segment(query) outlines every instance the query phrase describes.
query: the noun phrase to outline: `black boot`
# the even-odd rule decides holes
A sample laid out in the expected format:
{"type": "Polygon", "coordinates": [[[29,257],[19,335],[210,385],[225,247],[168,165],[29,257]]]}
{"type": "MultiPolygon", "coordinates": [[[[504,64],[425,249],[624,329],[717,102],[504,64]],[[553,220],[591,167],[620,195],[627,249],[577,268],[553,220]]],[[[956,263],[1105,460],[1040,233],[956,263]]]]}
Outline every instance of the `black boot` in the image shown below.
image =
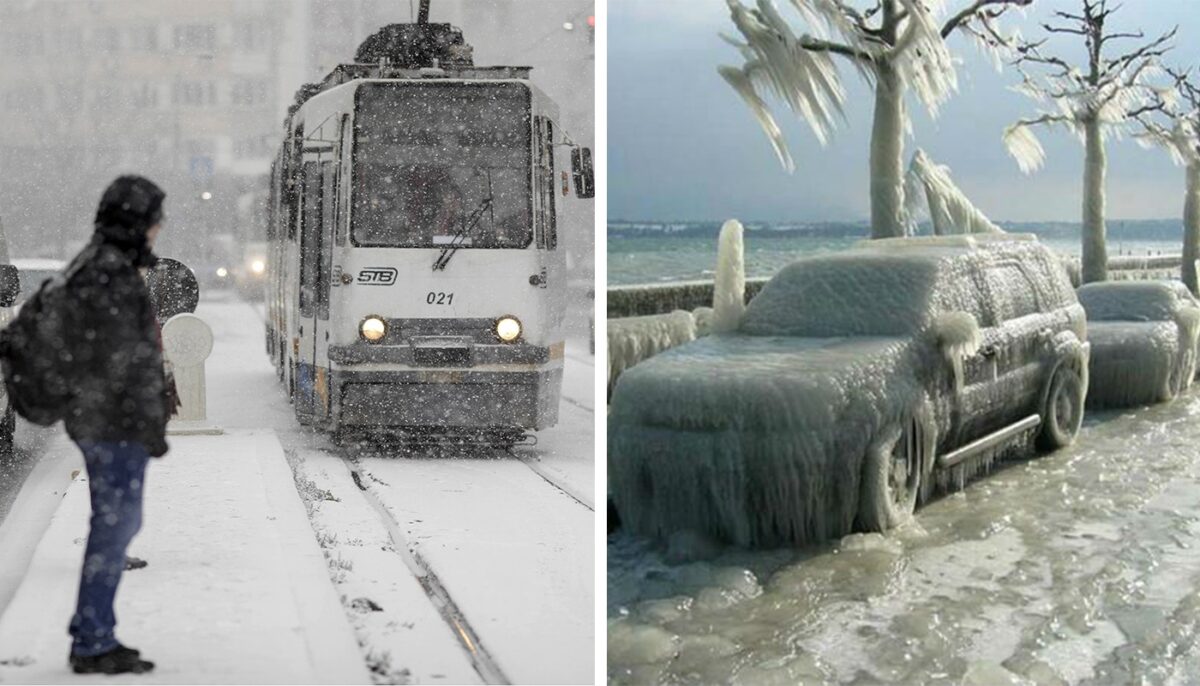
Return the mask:
{"type": "Polygon", "coordinates": [[[143,673],[153,670],[155,663],[140,659],[139,651],[120,645],[105,653],[93,656],[81,656],[71,655],[69,661],[74,672],[78,674],[98,673],[102,674],[143,673]]]}
{"type": "Polygon", "coordinates": [[[137,557],[127,556],[125,562],[125,571],[134,570],[146,567],[148,564],[146,560],[137,557]]]}

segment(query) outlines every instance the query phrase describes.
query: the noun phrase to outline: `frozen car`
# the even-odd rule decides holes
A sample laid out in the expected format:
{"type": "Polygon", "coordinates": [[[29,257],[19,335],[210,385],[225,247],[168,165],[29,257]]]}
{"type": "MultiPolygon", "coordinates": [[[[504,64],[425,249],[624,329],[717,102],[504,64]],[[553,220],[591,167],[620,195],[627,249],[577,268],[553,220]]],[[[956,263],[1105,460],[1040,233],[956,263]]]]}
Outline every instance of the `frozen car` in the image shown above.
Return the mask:
{"type": "Polygon", "coordinates": [[[1087,398],[1088,407],[1125,407],[1148,404],[1170,400],[1190,386],[1195,375],[1197,363],[1197,339],[1200,334],[1200,305],[1181,282],[1153,281],[1120,281],[1088,284],[1078,289],[1078,297],[1087,314],[1089,338],[1092,348],[1089,366],[1091,382],[1087,398]]]}
{"type": "Polygon", "coordinates": [[[1046,450],[1072,443],[1080,425],[1087,383],[1087,351],[1085,314],[1057,258],[1030,236],[997,236],[877,240],[840,253],[806,257],[781,270],[749,305],[737,332],[703,337],[647,359],[620,376],[612,397],[609,424],[609,484],[622,524],[636,533],[658,537],[687,529],[740,545],[803,544],[861,530],[886,530],[907,519],[922,500],[983,470],[1000,452],[1034,442],[1046,450]]]}

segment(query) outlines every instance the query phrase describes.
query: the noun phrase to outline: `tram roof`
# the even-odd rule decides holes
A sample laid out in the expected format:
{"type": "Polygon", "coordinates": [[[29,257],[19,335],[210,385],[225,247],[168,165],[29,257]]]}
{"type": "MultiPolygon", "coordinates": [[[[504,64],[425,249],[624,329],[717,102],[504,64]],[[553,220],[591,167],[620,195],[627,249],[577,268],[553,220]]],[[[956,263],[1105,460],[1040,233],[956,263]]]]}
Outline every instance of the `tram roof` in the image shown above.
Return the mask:
{"type": "Polygon", "coordinates": [[[452,79],[457,80],[528,80],[532,67],[527,66],[449,67],[427,68],[401,68],[383,64],[342,64],[333,69],[320,83],[317,92],[322,92],[351,81],[365,79],[424,80],[452,79]]]}

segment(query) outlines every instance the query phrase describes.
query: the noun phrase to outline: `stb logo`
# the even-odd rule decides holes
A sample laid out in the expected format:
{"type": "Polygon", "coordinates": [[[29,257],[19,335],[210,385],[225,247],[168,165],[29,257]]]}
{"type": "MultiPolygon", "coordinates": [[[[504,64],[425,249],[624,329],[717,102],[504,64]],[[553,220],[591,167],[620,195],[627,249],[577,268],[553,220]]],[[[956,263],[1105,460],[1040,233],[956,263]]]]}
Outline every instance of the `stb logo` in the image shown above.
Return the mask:
{"type": "Polygon", "coordinates": [[[394,284],[398,274],[397,269],[388,267],[375,267],[371,268],[366,268],[360,271],[357,278],[357,283],[364,285],[370,285],[389,286],[394,284]]]}

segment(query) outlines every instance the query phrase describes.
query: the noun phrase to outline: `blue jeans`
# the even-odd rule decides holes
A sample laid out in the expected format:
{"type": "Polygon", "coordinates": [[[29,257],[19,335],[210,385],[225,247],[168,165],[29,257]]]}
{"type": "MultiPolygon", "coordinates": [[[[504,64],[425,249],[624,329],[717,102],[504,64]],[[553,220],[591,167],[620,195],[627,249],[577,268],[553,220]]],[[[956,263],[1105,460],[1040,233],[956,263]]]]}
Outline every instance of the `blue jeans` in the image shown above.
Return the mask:
{"type": "Polygon", "coordinates": [[[76,611],[70,623],[69,633],[73,638],[72,655],[92,656],[108,652],[119,645],[114,633],[116,622],[113,606],[117,588],[124,570],[127,547],[141,527],[145,471],[149,456],[143,444],[132,442],[97,442],[79,441],[77,445],[83,453],[88,473],[92,511],[76,611]]]}

